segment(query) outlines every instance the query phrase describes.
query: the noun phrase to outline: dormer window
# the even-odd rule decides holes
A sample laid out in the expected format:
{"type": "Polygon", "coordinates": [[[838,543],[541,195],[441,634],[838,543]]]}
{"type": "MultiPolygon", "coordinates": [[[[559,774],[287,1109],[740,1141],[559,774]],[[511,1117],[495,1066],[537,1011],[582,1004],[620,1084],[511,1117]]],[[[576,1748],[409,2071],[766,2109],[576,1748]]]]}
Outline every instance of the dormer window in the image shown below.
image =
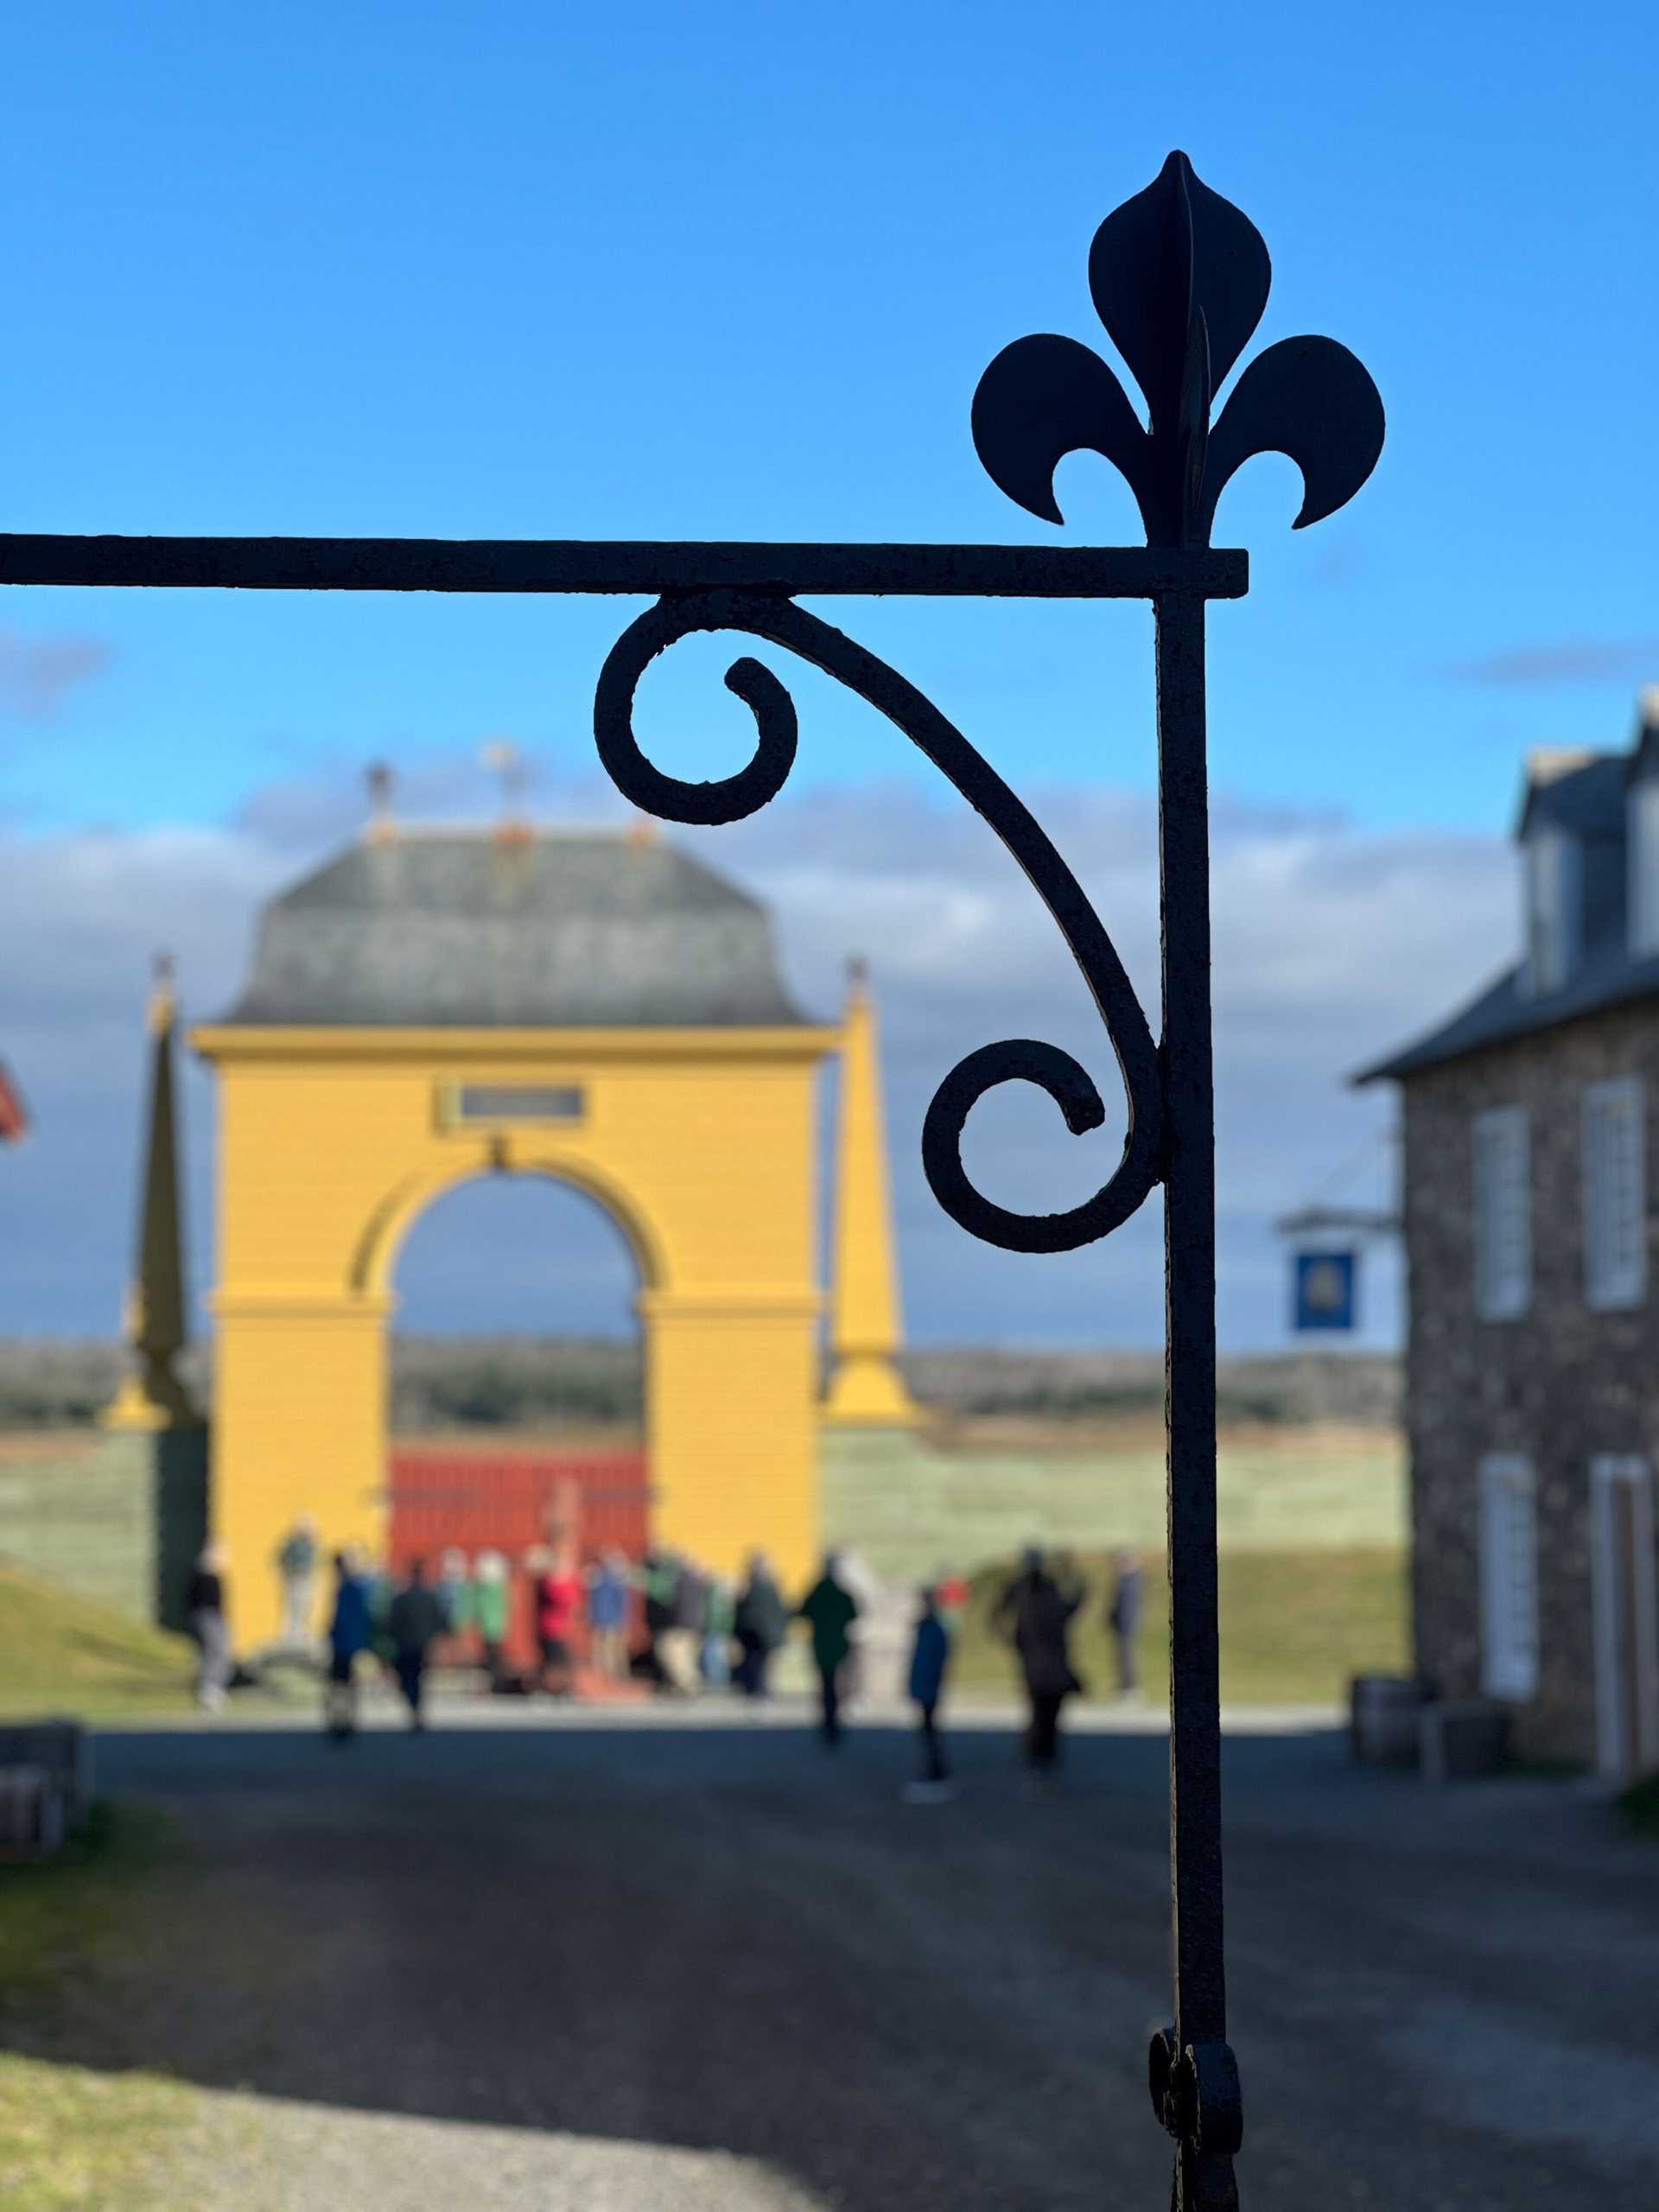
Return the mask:
{"type": "Polygon", "coordinates": [[[1562,988],[1577,966],[1581,948],[1583,906],[1583,860],[1581,844],[1572,834],[1547,821],[1535,826],[1524,840],[1528,985],[1537,995],[1562,988]]]}
{"type": "Polygon", "coordinates": [[[1649,773],[1631,784],[1627,800],[1628,888],[1630,952],[1638,957],[1659,953],[1659,774],[1649,773]]]}

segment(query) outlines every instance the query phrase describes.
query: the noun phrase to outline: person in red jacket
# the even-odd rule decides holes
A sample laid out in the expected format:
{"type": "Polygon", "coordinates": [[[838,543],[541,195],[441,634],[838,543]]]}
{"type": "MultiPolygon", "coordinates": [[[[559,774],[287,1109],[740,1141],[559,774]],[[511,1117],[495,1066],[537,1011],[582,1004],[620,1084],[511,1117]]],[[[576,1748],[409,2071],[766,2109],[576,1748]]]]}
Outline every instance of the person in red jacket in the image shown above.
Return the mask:
{"type": "Polygon", "coordinates": [[[569,1695],[572,1687],[572,1643],[581,1594],[581,1580],[570,1560],[558,1554],[545,1550],[538,1555],[533,1588],[535,1621],[541,1664],[541,1687],[555,1697],[569,1695]]]}

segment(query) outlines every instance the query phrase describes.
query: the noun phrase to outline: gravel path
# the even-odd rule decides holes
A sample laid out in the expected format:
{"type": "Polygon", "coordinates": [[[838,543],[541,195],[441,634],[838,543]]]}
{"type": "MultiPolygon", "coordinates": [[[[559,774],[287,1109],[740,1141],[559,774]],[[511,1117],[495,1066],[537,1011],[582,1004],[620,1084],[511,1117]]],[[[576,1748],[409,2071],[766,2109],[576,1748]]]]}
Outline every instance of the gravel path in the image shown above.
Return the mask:
{"type": "MultiPolygon", "coordinates": [[[[194,1840],[191,1861],[151,1885],[137,1949],[110,1985],[42,2028],[41,2052],[99,2067],[160,2065],[213,2090],[204,2172],[180,2201],[251,2212],[324,2204],[359,2212],[472,2206],[554,2212],[1128,2212],[1166,2202],[1166,2160],[1143,2090],[1144,2036],[1165,2013],[1164,1745],[1144,1732],[1079,1737],[1062,1796],[1028,1800],[1006,1730],[958,1731],[962,1796],[938,1807],[901,1802],[912,1746],[895,1729],[857,1728],[835,1758],[795,1728],[581,1725],[370,1734],[346,1751],[275,1729],[115,1735],[99,1745],[103,1785],[168,1804],[194,1840]]],[[[1434,1796],[1408,1777],[1353,1770],[1332,1733],[1233,1738],[1228,1756],[1231,1988],[1247,2107],[1244,2203],[1285,2212],[1541,2212],[1601,2202],[1652,2203],[1659,2152],[1659,1853],[1611,1836],[1604,1808],[1561,1785],[1508,1781],[1434,1796]]]]}
{"type": "Polygon", "coordinates": [[[623,2143],[561,2133],[537,2133],[471,2123],[368,2113],[243,2094],[204,2092],[185,2180],[194,2212],[315,2212],[318,2206],[357,2212],[411,2212],[428,2206],[473,2212],[821,2212],[817,2202],[762,2165],[717,2153],[623,2143]]]}

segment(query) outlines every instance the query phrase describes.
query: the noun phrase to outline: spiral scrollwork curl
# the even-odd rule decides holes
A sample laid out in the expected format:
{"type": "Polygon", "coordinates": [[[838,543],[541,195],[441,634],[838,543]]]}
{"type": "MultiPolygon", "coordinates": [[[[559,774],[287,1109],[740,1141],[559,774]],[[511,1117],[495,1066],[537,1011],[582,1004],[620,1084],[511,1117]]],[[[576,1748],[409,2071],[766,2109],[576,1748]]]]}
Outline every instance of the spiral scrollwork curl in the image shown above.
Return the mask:
{"type": "Polygon", "coordinates": [[[970,1235],[1004,1249],[1038,1253],[1075,1249],[1104,1236],[1136,1211],[1163,1173],[1163,1098],[1160,1065],[1147,1020],[1112,941],[1070,869],[1028,810],[950,721],[890,665],[782,594],[715,590],[662,599],[634,621],[613,646],[600,674],[594,704],[595,741],[604,766],[625,798],[657,817],[696,825],[731,823],[756,811],[782,790],[798,750],[798,718],[788,690],[772,671],[747,656],[734,662],[724,680],[753,715],[757,743],[751,760],[728,778],[698,783],[665,775],[645,756],[633,730],[633,708],[639,684],[652,660],[678,639],[699,632],[737,631],[789,651],[855,692],[913,742],[982,816],[1018,863],[1058,925],[1087,983],[1116,1053],[1128,1111],[1123,1154],[1110,1178],[1090,1198],[1064,1212],[1027,1216],[990,1201],[971,1183],[962,1160],[962,1137],[971,1109],[995,1087],[1016,1079],[1036,1085],[1055,1102],[1073,1135],[1101,1126],[1106,1109],[1094,1079],[1072,1055],[1037,1039],[1004,1039],[969,1053],[941,1084],[925,1119],[922,1162],[938,1202],[970,1235]]]}

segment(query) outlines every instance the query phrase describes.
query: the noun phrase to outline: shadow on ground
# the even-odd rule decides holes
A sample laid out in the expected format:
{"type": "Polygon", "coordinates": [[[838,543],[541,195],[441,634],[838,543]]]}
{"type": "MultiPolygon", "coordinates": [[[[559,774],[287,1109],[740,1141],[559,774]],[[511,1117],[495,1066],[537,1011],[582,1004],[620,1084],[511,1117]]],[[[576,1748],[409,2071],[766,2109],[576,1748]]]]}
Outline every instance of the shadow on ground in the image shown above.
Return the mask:
{"type": "MultiPolygon", "coordinates": [[[[348,1748],[272,1729],[110,1736],[99,1745],[105,1788],[166,1806],[186,1840],[186,1857],[143,1883],[129,1946],[30,2020],[28,2049],[101,2069],[161,2068],[200,2083],[329,2105],[738,2153],[849,2212],[1058,2212],[1164,2203],[1167,2161],[1143,2090],[1145,2036],[1166,2012],[1165,1745],[1156,1737],[1077,1738],[1058,1797],[1027,1798],[1011,1735],[987,1728],[955,1737],[963,1793],[947,1806],[901,1802],[912,1748],[899,1731],[860,1729],[831,1757],[803,1730],[627,1726],[367,1734],[348,1748]]],[[[1227,1749],[1234,2034],[1245,2073],[1248,2199],[1284,2212],[1394,2212],[1410,2202],[1467,2212],[1577,2204],[1659,2154],[1659,2056],[1650,1999],[1659,1961],[1651,1853],[1611,1838],[1601,1809],[1556,1787],[1508,1783],[1433,1797],[1408,1778],[1351,1770],[1335,1736],[1237,1738],[1227,1749]],[[1609,2125],[1608,2083],[1630,2117],[1609,2125]]]]}

